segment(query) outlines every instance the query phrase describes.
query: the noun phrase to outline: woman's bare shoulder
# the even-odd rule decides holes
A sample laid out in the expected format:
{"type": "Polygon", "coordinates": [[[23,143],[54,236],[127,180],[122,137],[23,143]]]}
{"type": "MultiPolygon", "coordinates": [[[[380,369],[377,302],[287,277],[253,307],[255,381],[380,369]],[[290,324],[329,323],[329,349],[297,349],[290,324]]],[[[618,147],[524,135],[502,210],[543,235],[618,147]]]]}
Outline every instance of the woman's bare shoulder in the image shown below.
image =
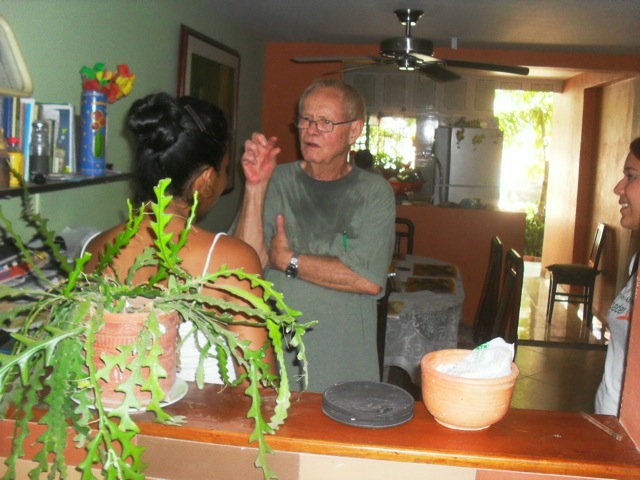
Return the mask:
{"type": "Polygon", "coordinates": [[[255,273],[263,273],[258,256],[254,249],[244,241],[230,235],[221,235],[214,251],[213,259],[220,265],[225,264],[230,268],[243,268],[245,271],[255,273]]]}

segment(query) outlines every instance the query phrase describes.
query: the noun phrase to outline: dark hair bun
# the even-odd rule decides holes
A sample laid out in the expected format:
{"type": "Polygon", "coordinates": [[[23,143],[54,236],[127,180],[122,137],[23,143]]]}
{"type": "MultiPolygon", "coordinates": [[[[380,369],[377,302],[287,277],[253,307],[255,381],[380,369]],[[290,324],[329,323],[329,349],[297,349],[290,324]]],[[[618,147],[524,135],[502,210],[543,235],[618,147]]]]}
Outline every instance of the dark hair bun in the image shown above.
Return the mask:
{"type": "Polygon", "coordinates": [[[187,96],[176,99],[165,93],[155,93],[136,101],[132,105],[127,118],[127,125],[135,137],[137,146],[135,169],[138,183],[138,201],[147,201],[154,198],[154,188],[162,178],[171,178],[170,193],[175,196],[190,195],[193,180],[206,168],[212,167],[219,173],[225,155],[228,138],[228,125],[221,109],[203,100],[187,96]]]}
{"type": "Polygon", "coordinates": [[[145,147],[151,151],[162,152],[169,148],[177,141],[181,131],[180,121],[182,117],[182,112],[172,97],[164,92],[135,101],[131,108],[128,120],[128,126],[135,136],[140,147],[145,147]]]}

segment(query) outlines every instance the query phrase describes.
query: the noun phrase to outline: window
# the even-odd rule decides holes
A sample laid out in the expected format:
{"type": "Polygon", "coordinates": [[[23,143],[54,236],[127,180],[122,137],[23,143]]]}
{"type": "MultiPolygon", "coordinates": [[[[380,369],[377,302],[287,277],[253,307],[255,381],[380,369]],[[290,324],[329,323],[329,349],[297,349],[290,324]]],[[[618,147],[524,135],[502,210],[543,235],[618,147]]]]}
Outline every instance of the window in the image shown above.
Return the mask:
{"type": "Polygon", "coordinates": [[[416,118],[384,116],[370,116],[361,137],[357,140],[354,146],[354,150],[369,149],[375,158],[377,167],[382,168],[398,167],[403,165],[409,168],[414,168],[416,153],[416,118]]]}

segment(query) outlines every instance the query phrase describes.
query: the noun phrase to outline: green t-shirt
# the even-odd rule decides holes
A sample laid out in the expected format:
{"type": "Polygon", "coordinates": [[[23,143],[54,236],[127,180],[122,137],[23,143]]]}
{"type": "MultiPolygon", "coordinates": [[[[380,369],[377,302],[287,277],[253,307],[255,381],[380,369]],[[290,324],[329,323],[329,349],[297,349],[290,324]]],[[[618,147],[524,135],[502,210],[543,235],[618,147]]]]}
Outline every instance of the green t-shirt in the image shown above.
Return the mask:
{"type": "MultiPolygon", "coordinates": [[[[382,287],[379,296],[383,295],[395,237],[395,201],[391,185],[382,177],[355,167],[346,176],[334,181],[319,181],[310,177],[301,169],[300,162],[278,165],[269,184],[264,207],[265,241],[269,244],[276,231],[275,220],[278,214],[284,214],[286,231],[291,249],[298,255],[310,254],[338,257],[349,269],[382,287]]],[[[336,291],[301,280],[287,278],[283,272],[267,268],[265,275],[283,295],[289,306],[302,312],[301,322],[315,320],[319,323],[304,335],[309,365],[309,390],[320,392],[337,382],[359,380],[377,381],[379,377],[376,341],[377,312],[375,296],[336,291]]],[[[301,389],[302,385],[293,380],[301,373],[294,363],[295,351],[288,362],[289,378],[293,389],[301,389]]]]}

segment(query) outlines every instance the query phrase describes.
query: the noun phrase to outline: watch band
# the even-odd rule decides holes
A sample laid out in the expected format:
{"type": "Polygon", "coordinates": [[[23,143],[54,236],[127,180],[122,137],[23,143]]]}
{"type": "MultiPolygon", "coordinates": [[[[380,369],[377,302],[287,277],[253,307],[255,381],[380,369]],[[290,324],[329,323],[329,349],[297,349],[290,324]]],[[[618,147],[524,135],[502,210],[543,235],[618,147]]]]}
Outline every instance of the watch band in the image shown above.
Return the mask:
{"type": "Polygon", "coordinates": [[[294,254],[291,259],[289,264],[285,270],[284,272],[287,277],[292,278],[296,278],[298,274],[298,268],[299,260],[298,255],[294,254]]]}

